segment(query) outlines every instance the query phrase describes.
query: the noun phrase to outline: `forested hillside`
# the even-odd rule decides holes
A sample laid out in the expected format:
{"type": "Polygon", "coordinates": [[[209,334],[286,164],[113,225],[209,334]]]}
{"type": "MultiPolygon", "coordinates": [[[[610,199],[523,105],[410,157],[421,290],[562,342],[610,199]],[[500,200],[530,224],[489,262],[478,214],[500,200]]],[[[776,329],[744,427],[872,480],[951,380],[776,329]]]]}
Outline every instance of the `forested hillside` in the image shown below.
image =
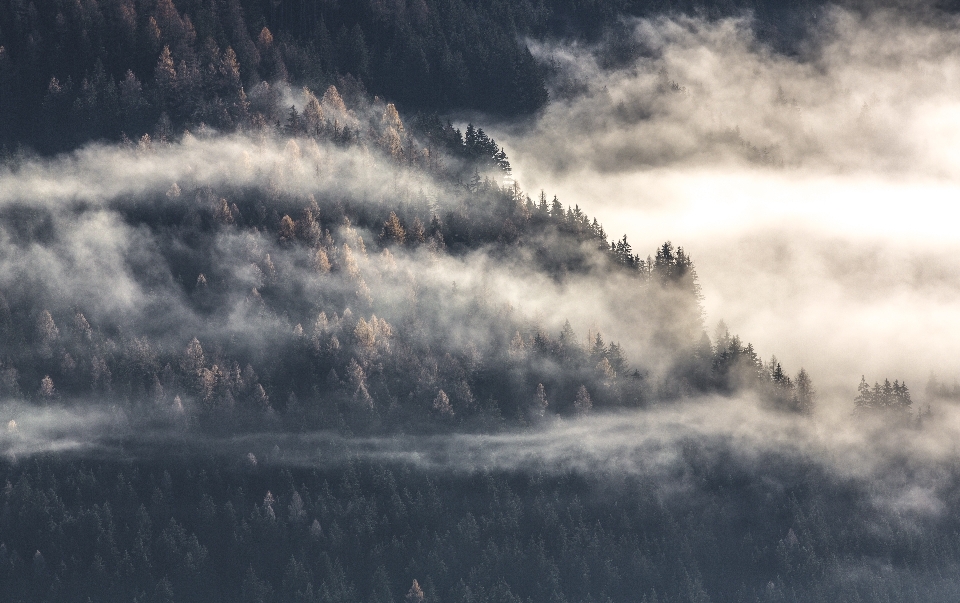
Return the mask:
{"type": "MultiPolygon", "coordinates": [[[[530,114],[548,102],[543,65],[537,65],[523,41],[524,36],[571,36],[595,39],[622,15],[693,9],[694,5],[636,1],[466,2],[462,0],[327,2],[236,0],[124,0],[33,2],[15,0],[0,6],[0,144],[11,150],[22,144],[49,152],[65,150],[91,140],[137,139],[144,133],[204,124],[221,131],[235,131],[263,117],[270,126],[277,120],[264,109],[284,96],[284,84],[322,89],[336,83],[347,97],[367,92],[398,102],[406,112],[476,110],[507,116],[530,114]]],[[[717,17],[751,9],[759,16],[758,27],[780,42],[791,39],[803,19],[801,11],[779,6],[777,2],[704,4],[717,17]]]]}
{"type": "MultiPolygon", "coordinates": [[[[332,86],[320,98],[305,91],[302,115],[293,109],[281,129],[260,129],[261,142],[232,139],[231,144],[252,146],[242,152],[253,177],[245,182],[188,172],[135,193],[123,192],[91,204],[78,199],[37,208],[15,200],[4,209],[9,264],[2,300],[4,393],[44,402],[107,398],[136,413],[223,429],[252,428],[278,422],[292,428],[347,428],[361,431],[432,425],[491,426],[528,422],[548,414],[573,415],[606,408],[636,408],[683,394],[758,389],[776,406],[806,412],[812,409],[812,389],[804,372],[795,386],[776,362],[762,363],[753,348],[721,329],[712,343],[703,328],[696,272],[690,256],[667,241],[643,259],[625,238],[611,242],[599,222],[541,192],[534,201],[515,184],[501,183],[510,168],[504,151],[479,128],[468,127],[465,135],[435,119],[420,119],[409,132],[392,104],[373,101],[351,110],[332,86]],[[586,282],[618,283],[636,321],[629,350],[643,349],[645,358],[632,358],[620,342],[591,325],[579,332],[561,311],[535,318],[511,307],[483,281],[458,281],[458,272],[470,278],[486,263],[492,279],[533,279],[539,286],[563,288],[586,282]],[[77,227],[91,220],[106,220],[118,236],[135,230],[138,243],[99,260],[118,263],[128,286],[145,305],[86,298],[61,278],[82,255],[96,251],[74,239],[77,227]],[[391,170],[392,190],[365,190],[355,181],[369,170],[391,170]],[[57,259],[37,265],[48,252],[57,259]]],[[[147,136],[111,151],[111,159],[136,172],[148,163],[177,161],[181,153],[211,161],[216,141],[203,136],[155,142],[147,136]]],[[[90,275],[105,291],[116,285],[118,273],[90,275]]],[[[18,170],[44,170],[28,159],[18,170]]]]}
{"type": "MultiPolygon", "coordinates": [[[[957,388],[932,380],[916,408],[903,377],[870,386],[864,375],[855,398],[824,410],[812,376],[706,319],[694,241],[629,239],[622,224],[601,224],[588,208],[515,180],[508,151],[487,132],[502,119],[521,125],[548,105],[557,65],[535,59],[528,41],[605,42],[603,60],[620,69],[646,54],[626,32],[625,17],[685,13],[707,20],[747,14],[765,53],[800,52],[821,5],[786,6],[774,1],[683,3],[612,0],[473,1],[15,0],[0,5],[0,596],[4,601],[492,603],[779,601],[950,601],[960,592],[955,436],[957,388]]],[[[668,102],[686,90],[663,73],[646,83],[668,102]]],[[[617,113],[642,122],[644,109],[619,103],[617,113]]],[[[758,152],[737,133],[720,141],[758,152]]]]}

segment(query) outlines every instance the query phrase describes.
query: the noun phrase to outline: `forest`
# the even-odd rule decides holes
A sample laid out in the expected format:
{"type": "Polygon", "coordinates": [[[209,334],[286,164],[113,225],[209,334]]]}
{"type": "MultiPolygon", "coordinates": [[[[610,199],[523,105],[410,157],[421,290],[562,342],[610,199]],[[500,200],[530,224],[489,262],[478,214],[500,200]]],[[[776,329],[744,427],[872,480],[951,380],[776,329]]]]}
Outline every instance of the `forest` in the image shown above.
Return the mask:
{"type": "MultiPolygon", "coordinates": [[[[497,130],[534,119],[578,93],[536,46],[547,39],[604,45],[603,68],[619,69],[650,51],[631,38],[627,19],[689,14],[713,22],[749,14],[756,42],[788,57],[806,45],[806,29],[827,4],[764,1],[681,3],[652,1],[291,0],[11,0],[0,7],[0,591],[9,602],[464,602],[950,601],[959,593],[960,474],[951,448],[959,390],[932,377],[915,404],[901,374],[892,383],[871,365],[847,400],[820,391],[818,375],[757,348],[707,312],[693,241],[679,241],[668,231],[651,244],[545,188],[526,190],[497,130]]],[[[773,170],[768,148],[753,146],[737,131],[718,142],[773,170]]],[[[669,102],[687,89],[661,72],[655,92],[669,102]]]]}
{"type": "Polygon", "coordinates": [[[631,0],[519,2],[479,2],[459,0],[420,0],[416,2],[372,2],[231,0],[105,0],[98,2],[36,2],[12,0],[0,9],[0,144],[13,151],[21,144],[48,153],[72,149],[88,140],[135,140],[158,127],[180,131],[185,125],[202,123],[221,131],[234,131],[260,115],[272,126],[275,122],[268,108],[278,100],[277,86],[288,83],[321,90],[343,78],[341,94],[375,94],[400,104],[407,112],[472,110],[507,116],[520,116],[539,110],[548,100],[543,67],[537,63],[522,40],[524,36],[568,35],[592,40],[616,24],[620,15],[699,9],[721,14],[750,9],[762,14],[761,27],[772,40],[791,40],[801,21],[800,13],[771,0],[689,5],[631,0]]]}

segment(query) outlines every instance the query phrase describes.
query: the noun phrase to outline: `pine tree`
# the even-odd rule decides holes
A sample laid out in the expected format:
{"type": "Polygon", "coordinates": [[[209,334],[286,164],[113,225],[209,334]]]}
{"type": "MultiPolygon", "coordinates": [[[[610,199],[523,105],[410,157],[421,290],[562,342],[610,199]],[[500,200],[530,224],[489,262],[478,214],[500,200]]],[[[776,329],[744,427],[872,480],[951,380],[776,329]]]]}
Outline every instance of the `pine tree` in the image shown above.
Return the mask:
{"type": "Polygon", "coordinates": [[[584,385],[582,385],[578,388],[574,403],[574,408],[577,415],[581,417],[586,415],[592,410],[592,402],[589,393],[584,385]]]}
{"type": "Polygon", "coordinates": [[[164,46],[154,70],[154,86],[157,96],[157,105],[161,111],[173,112],[179,98],[179,82],[172,54],[169,46],[164,46]]]}
{"type": "Polygon", "coordinates": [[[600,333],[598,332],[595,337],[590,354],[591,359],[594,363],[598,363],[607,358],[607,349],[600,333]]]}
{"type": "Polygon", "coordinates": [[[549,404],[546,396],[545,389],[542,383],[538,383],[534,408],[534,412],[537,417],[543,417],[549,404]]]}
{"type": "Polygon", "coordinates": [[[804,368],[801,368],[795,379],[797,410],[802,413],[808,415],[813,413],[815,401],[815,391],[812,385],[812,381],[804,368]]]}
{"type": "Polygon", "coordinates": [[[553,220],[561,223],[565,222],[565,212],[562,205],[559,200],[557,196],[554,196],[551,205],[550,212],[550,216],[553,220]]]}
{"type": "Polygon", "coordinates": [[[626,367],[626,362],[623,356],[621,346],[616,343],[611,343],[608,350],[607,357],[611,368],[615,376],[623,375],[626,367]]]}

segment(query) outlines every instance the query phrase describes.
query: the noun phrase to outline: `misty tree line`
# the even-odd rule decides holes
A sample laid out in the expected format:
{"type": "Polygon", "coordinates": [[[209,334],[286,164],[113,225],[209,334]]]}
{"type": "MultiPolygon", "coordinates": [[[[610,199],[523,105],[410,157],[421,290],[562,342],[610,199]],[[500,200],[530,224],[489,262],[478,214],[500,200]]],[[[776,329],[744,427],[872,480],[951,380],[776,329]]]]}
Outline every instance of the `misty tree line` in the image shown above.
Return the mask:
{"type": "MultiPolygon", "coordinates": [[[[95,397],[125,399],[137,409],[149,409],[180,421],[198,420],[207,425],[224,427],[231,418],[246,426],[282,421],[293,428],[341,426],[348,416],[354,428],[366,429],[388,419],[390,424],[457,424],[473,415],[483,421],[532,420],[546,413],[585,414],[593,407],[637,406],[653,396],[638,370],[629,371],[619,344],[606,345],[598,332],[584,344],[567,323],[557,339],[537,328],[502,332],[503,349],[447,353],[442,328],[421,316],[416,324],[391,324],[373,314],[357,315],[347,306],[341,312],[320,310],[313,323],[291,325],[269,358],[233,358],[215,341],[212,354],[195,338],[173,354],[149,336],[115,332],[116,326],[91,324],[82,312],[56,317],[43,309],[30,324],[30,307],[13,305],[0,298],[0,327],[7,342],[1,374],[5,396],[26,396],[45,403],[95,397]],[[559,378],[546,359],[562,367],[559,378]]],[[[344,274],[357,288],[340,300],[356,308],[373,307],[374,291],[367,286],[358,261],[367,262],[363,241],[349,225],[340,230],[358,249],[355,255],[348,242],[336,245],[328,230],[323,236],[309,209],[297,222],[283,216],[277,238],[288,243],[320,235],[311,259],[318,274],[344,274]]],[[[256,314],[285,303],[278,270],[267,253],[256,268],[262,272],[263,285],[250,293],[247,302],[256,314]]],[[[409,241],[394,213],[383,229],[386,235],[393,224],[392,240],[433,249],[443,244],[442,230],[429,229],[409,241]]],[[[209,283],[221,278],[214,269],[198,276],[191,297],[199,310],[217,307],[217,295],[209,283]]],[[[477,307],[481,324],[494,317],[482,315],[494,309],[477,307]]]]}
{"type": "MultiPolygon", "coordinates": [[[[886,378],[882,384],[876,381],[871,388],[863,375],[857,389],[857,395],[854,400],[854,414],[861,416],[877,416],[902,423],[911,422],[918,426],[933,415],[931,405],[927,404],[925,408],[919,408],[913,415],[913,403],[907,383],[896,380],[892,383],[886,378]]],[[[950,391],[940,386],[932,376],[926,391],[927,399],[953,399],[950,395],[950,391]]]]}
{"type": "MultiPolygon", "coordinates": [[[[636,407],[682,395],[753,388],[768,394],[776,407],[807,412],[813,407],[809,379],[802,370],[795,387],[778,366],[764,368],[750,346],[722,331],[714,346],[701,332],[699,290],[690,258],[667,242],[657,250],[657,260],[624,266],[616,245],[607,244],[603,228],[576,209],[564,210],[557,200],[546,213],[515,186],[504,190],[487,179],[479,188],[454,186],[465,198],[456,210],[426,218],[424,200],[409,199],[378,224],[383,209],[311,202],[292,216],[279,210],[298,200],[277,198],[267,207],[264,190],[239,191],[229,201],[211,191],[186,191],[172,185],[159,204],[193,193],[203,202],[167,207],[152,214],[138,206],[127,218],[169,235],[191,250],[168,248],[164,260],[194,312],[214,322],[240,286],[234,265],[218,263],[217,240],[247,232],[272,234],[272,250],[248,240],[246,255],[254,286],[245,293],[242,309],[251,321],[264,324],[263,344],[236,343],[214,332],[177,343],[145,332],[144,326],[90,323],[78,301],[55,313],[43,308],[27,289],[7,291],[0,299],[0,324],[6,345],[0,362],[4,394],[48,402],[104,398],[166,420],[218,429],[285,425],[295,429],[322,427],[362,431],[404,427],[495,427],[508,422],[530,422],[549,414],[582,415],[594,408],[636,407]],[[667,378],[651,377],[643,366],[630,367],[619,343],[606,344],[599,332],[580,340],[568,322],[557,337],[489,302],[484,291],[418,287],[415,275],[396,266],[409,253],[422,262],[491,245],[503,257],[532,246],[541,269],[559,280],[598,269],[590,254],[602,254],[612,275],[623,269],[637,285],[636,301],[653,314],[654,341],[679,359],[667,378]],[[489,342],[450,346],[446,312],[458,316],[461,328],[485,334],[489,342]],[[406,314],[382,303],[401,291],[410,296],[406,314]],[[311,300],[298,291],[303,277],[325,284],[311,300]],[[377,249],[369,249],[361,233],[380,230],[377,249]]],[[[398,117],[388,107],[382,127],[393,132],[404,131],[398,117]]],[[[33,215],[39,228],[46,218],[33,215]]]]}
{"type": "MultiPolygon", "coordinates": [[[[551,414],[583,415],[593,408],[639,407],[656,400],[716,391],[730,394],[745,388],[762,391],[775,407],[809,413],[814,403],[808,375],[802,370],[794,384],[777,365],[764,366],[751,347],[719,330],[714,344],[703,332],[700,292],[693,261],[667,241],[643,261],[625,238],[611,243],[598,221],[541,193],[535,202],[516,185],[500,186],[490,175],[510,172],[506,153],[481,130],[469,124],[466,135],[435,117],[419,117],[409,131],[393,105],[369,100],[352,109],[332,85],[320,98],[305,90],[303,112],[293,111],[274,135],[288,137],[285,161],[270,178],[279,182],[301,165],[311,140],[329,141],[385,158],[400,169],[437,178],[456,201],[442,210],[420,193],[375,201],[290,195],[272,185],[237,190],[183,189],[175,182],[163,195],[132,204],[115,201],[111,210],[168,243],[159,251],[166,270],[179,284],[174,292],[211,325],[225,319],[237,294],[243,294],[242,313],[265,329],[262,343],[235,342],[215,332],[187,334],[178,342],[148,332],[150,326],[90,322],[80,300],[56,300],[61,307],[52,311],[26,288],[0,292],[0,327],[6,343],[0,359],[0,385],[7,396],[25,396],[41,402],[107,397],[168,420],[219,428],[273,425],[367,430],[412,425],[491,427],[508,422],[527,422],[551,414]],[[568,322],[558,337],[491,303],[484,291],[423,287],[404,261],[431,262],[444,257],[465,258],[479,249],[562,281],[590,275],[606,279],[622,273],[636,288],[634,303],[645,309],[654,330],[650,341],[675,360],[667,376],[651,376],[641,364],[630,367],[619,343],[605,344],[600,332],[577,336],[568,322]],[[451,347],[446,314],[452,310],[461,322],[458,328],[482,333],[486,341],[451,347]],[[218,244],[241,240],[242,255],[225,263],[218,244]],[[312,298],[304,295],[303,284],[321,285],[312,298]],[[397,295],[409,296],[402,311],[392,301],[397,295]]],[[[26,213],[7,211],[7,229],[40,243],[51,238],[51,216],[35,208],[26,213]]],[[[170,142],[143,138],[130,152],[149,155],[170,142]]]]}
{"type": "MultiPolygon", "coordinates": [[[[118,326],[91,324],[81,310],[57,315],[38,310],[31,297],[0,300],[0,324],[8,344],[3,358],[2,381],[7,396],[26,395],[42,402],[92,397],[121,398],[136,408],[187,423],[195,419],[208,426],[262,426],[281,422],[294,428],[317,427],[376,429],[378,425],[499,425],[503,420],[528,422],[549,413],[584,414],[592,408],[637,407],[661,397],[720,388],[729,392],[763,382],[730,381],[741,364],[729,358],[739,354],[739,338],[730,346],[721,338],[714,353],[707,340],[700,366],[710,377],[699,383],[680,370],[666,383],[648,380],[638,367],[630,370],[619,343],[605,344],[599,332],[582,342],[568,323],[555,339],[545,330],[509,320],[473,292],[436,291],[444,300],[419,299],[422,310],[394,324],[376,316],[374,298],[388,289],[407,278],[394,269],[391,251],[424,249],[431,254],[442,254],[447,241],[471,240],[435,216],[425,228],[417,217],[407,229],[393,211],[381,229],[382,253],[373,255],[345,214],[334,236],[319,218],[319,206],[303,208],[296,220],[287,215],[271,219],[259,199],[253,207],[241,200],[244,209],[222,198],[207,208],[207,225],[214,233],[235,232],[246,227],[273,225],[279,253],[298,254],[316,277],[344,278],[348,287],[331,287],[323,300],[308,305],[300,322],[270,328],[271,347],[254,352],[229,349],[220,338],[189,341],[177,350],[143,333],[119,331],[118,326]],[[479,330],[501,325],[494,333],[498,340],[490,349],[449,350],[446,330],[428,308],[451,307],[451,298],[469,305],[470,320],[479,330]]],[[[666,313],[657,324],[659,338],[679,346],[685,337],[678,320],[698,321],[698,300],[686,281],[649,280],[637,273],[652,306],[666,313]],[[668,305],[655,302],[663,290],[682,293],[668,305]]],[[[290,288],[298,285],[278,269],[282,256],[262,252],[250,256],[258,283],[243,303],[254,318],[291,311],[290,288]]],[[[194,266],[175,265],[178,258],[168,258],[181,281],[194,282],[186,291],[197,312],[216,312],[228,293],[220,289],[229,277],[210,260],[194,266]]],[[[492,188],[504,203],[512,203],[514,197],[492,188]]],[[[651,274],[671,269],[665,260],[651,274]]],[[[188,219],[189,232],[204,220],[188,219]]],[[[196,252],[190,258],[208,258],[216,254],[196,252]]],[[[494,229],[484,234],[491,238],[500,234],[494,229]]]]}

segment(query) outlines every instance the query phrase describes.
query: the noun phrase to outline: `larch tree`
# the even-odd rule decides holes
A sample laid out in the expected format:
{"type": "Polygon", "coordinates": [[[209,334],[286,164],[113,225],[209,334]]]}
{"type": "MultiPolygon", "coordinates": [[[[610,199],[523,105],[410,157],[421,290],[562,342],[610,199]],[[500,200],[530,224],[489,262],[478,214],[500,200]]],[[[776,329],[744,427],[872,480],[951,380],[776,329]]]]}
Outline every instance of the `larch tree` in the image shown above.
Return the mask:
{"type": "Polygon", "coordinates": [[[320,226],[317,221],[315,213],[312,208],[308,207],[302,210],[300,218],[295,222],[295,230],[297,239],[311,247],[315,247],[319,244],[322,237],[322,232],[320,226]]]}
{"type": "Polygon", "coordinates": [[[392,103],[388,103],[381,119],[382,126],[387,127],[393,127],[401,135],[404,131],[404,127],[398,112],[394,104],[392,103]]]}
{"type": "Polygon", "coordinates": [[[205,365],[204,352],[198,339],[195,336],[189,343],[181,360],[181,367],[184,372],[193,375],[198,375],[200,371],[205,365]]]}
{"type": "Polygon", "coordinates": [[[294,490],[291,496],[291,500],[288,506],[288,517],[291,523],[299,523],[305,520],[307,515],[305,505],[302,498],[298,492],[294,490]]]}
{"type": "Polygon", "coordinates": [[[397,162],[401,162],[404,154],[403,143],[400,134],[392,127],[386,127],[377,141],[380,148],[397,162]]]}
{"type": "Polygon", "coordinates": [[[308,134],[315,135],[319,134],[325,125],[325,119],[324,112],[319,100],[316,97],[308,88],[303,89],[305,100],[302,116],[305,128],[308,134]]]}
{"type": "Polygon", "coordinates": [[[313,260],[314,267],[318,273],[323,274],[330,272],[331,268],[331,264],[326,251],[321,247],[315,252],[313,260]]]}
{"type": "Polygon", "coordinates": [[[391,212],[389,217],[384,223],[380,236],[380,243],[386,245],[392,244],[403,245],[406,240],[406,232],[395,212],[391,212]]]}
{"type": "Polygon", "coordinates": [[[351,359],[350,363],[347,369],[350,384],[353,389],[353,401],[361,408],[373,411],[374,401],[368,390],[365,372],[360,364],[355,359],[351,359]]]}
{"type": "Polygon", "coordinates": [[[408,603],[425,603],[425,595],[417,580],[413,578],[412,584],[405,598],[408,603]]]}
{"type": "Polygon", "coordinates": [[[423,223],[418,216],[416,217],[407,232],[407,235],[412,244],[417,245],[423,244],[426,240],[425,235],[425,229],[423,223]]]}
{"type": "Polygon", "coordinates": [[[241,87],[241,77],[239,61],[235,52],[232,47],[228,46],[226,50],[222,53],[219,68],[220,73],[226,86],[232,91],[239,92],[241,87]]]}
{"type": "Polygon", "coordinates": [[[325,114],[332,118],[337,119],[343,122],[347,115],[347,109],[343,100],[336,87],[332,85],[327,88],[320,101],[320,104],[325,114]]]}
{"type": "Polygon", "coordinates": [[[596,368],[605,379],[609,380],[614,378],[616,374],[611,365],[608,359],[604,357],[597,363],[596,368]]]}
{"type": "Polygon", "coordinates": [[[435,411],[444,417],[450,417],[454,416],[454,412],[448,396],[441,388],[433,402],[432,407],[434,411],[435,411]]]}
{"type": "Polygon", "coordinates": [[[41,381],[39,389],[39,393],[42,398],[49,400],[54,398],[57,394],[53,381],[49,375],[46,375],[41,381]]]}
{"type": "Polygon", "coordinates": [[[171,110],[179,97],[179,84],[175,65],[170,48],[169,46],[164,46],[154,70],[154,88],[156,91],[158,104],[161,110],[171,110]]]}
{"type": "Polygon", "coordinates": [[[296,225],[293,219],[288,215],[284,215],[281,219],[279,226],[278,233],[279,239],[281,243],[292,243],[296,238],[296,225]]]}
{"type": "Polygon", "coordinates": [[[357,322],[354,332],[355,337],[360,345],[366,348],[371,348],[374,346],[376,333],[374,327],[362,317],[357,322]]]}

